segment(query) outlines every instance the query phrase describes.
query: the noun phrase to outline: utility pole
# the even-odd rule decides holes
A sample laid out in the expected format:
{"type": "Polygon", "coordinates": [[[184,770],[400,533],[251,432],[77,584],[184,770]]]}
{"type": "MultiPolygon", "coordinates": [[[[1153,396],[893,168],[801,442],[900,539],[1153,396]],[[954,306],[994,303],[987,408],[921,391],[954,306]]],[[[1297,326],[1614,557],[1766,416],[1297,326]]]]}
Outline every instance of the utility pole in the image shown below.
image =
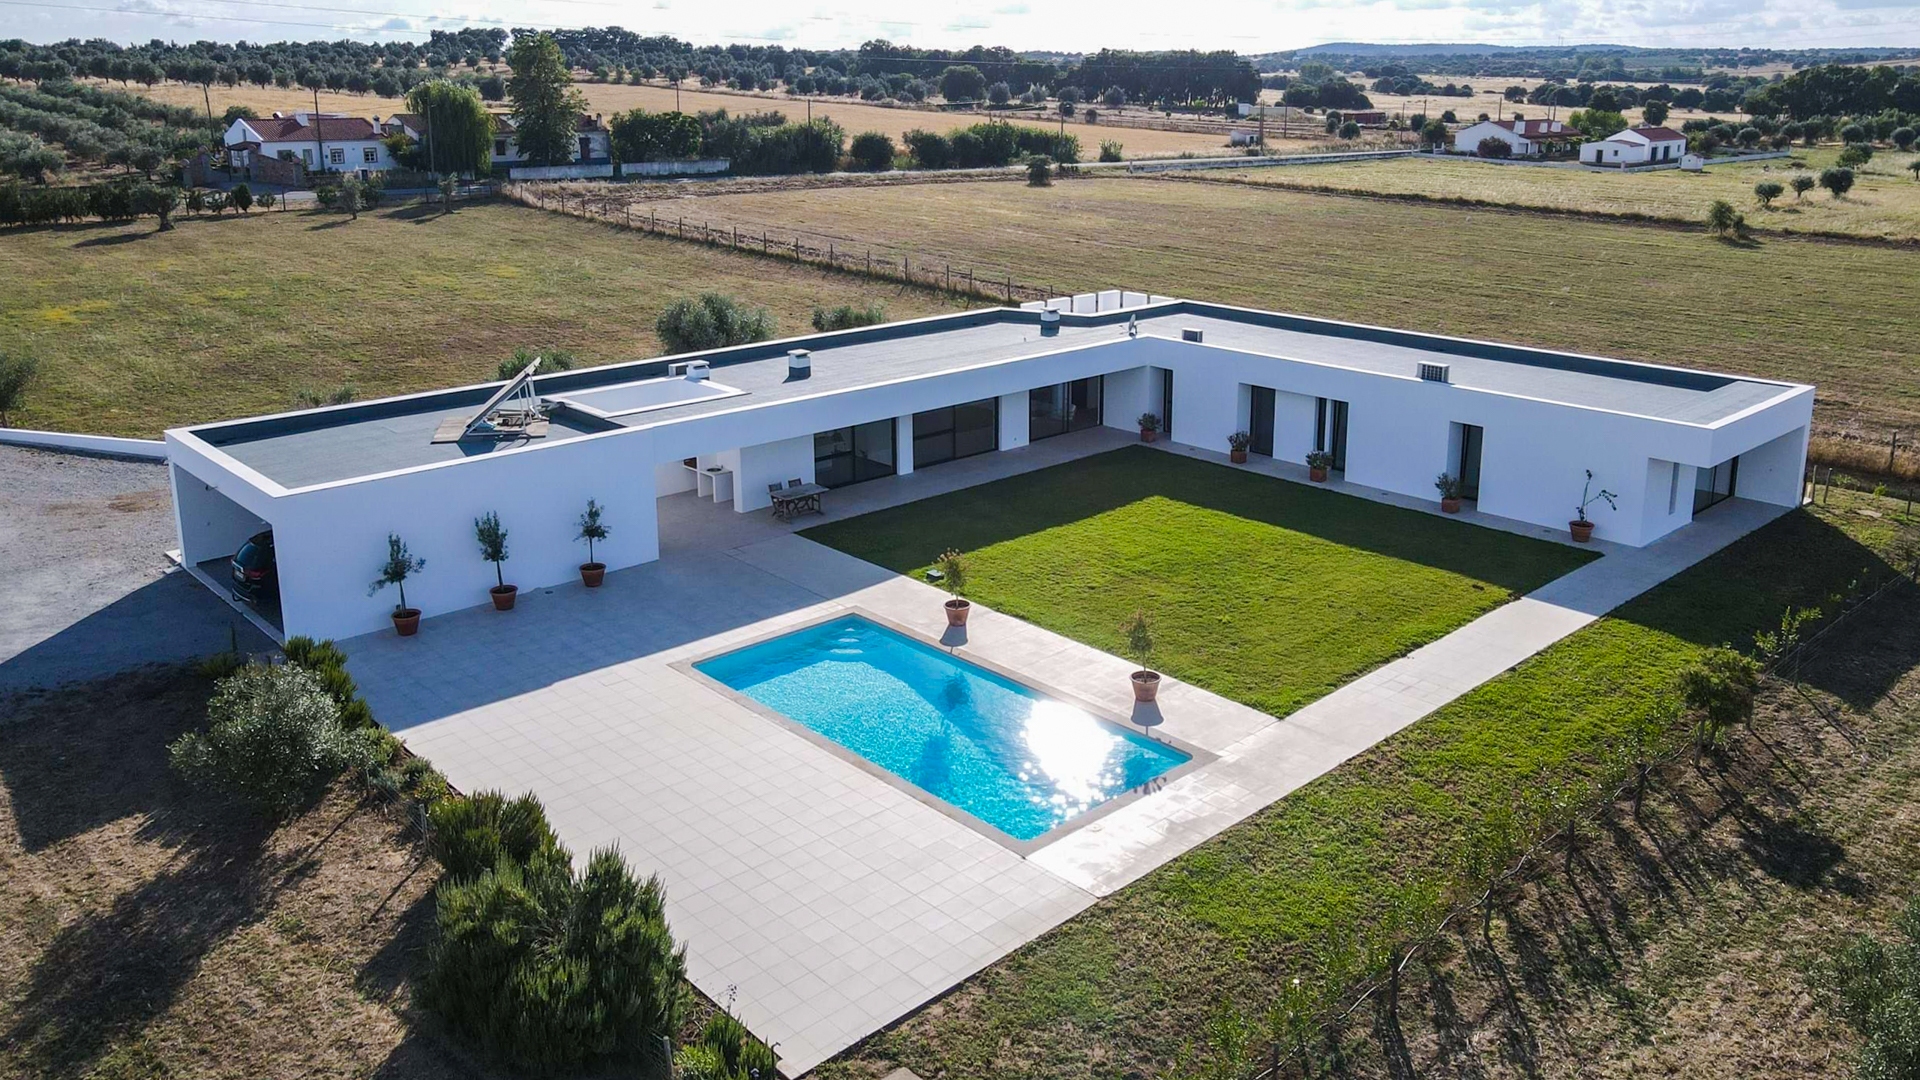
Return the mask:
{"type": "Polygon", "coordinates": [[[314,105],[312,117],[318,156],[317,165],[323,174],[326,169],[325,151],[320,122],[320,111],[316,86],[312,90],[314,105]]]}

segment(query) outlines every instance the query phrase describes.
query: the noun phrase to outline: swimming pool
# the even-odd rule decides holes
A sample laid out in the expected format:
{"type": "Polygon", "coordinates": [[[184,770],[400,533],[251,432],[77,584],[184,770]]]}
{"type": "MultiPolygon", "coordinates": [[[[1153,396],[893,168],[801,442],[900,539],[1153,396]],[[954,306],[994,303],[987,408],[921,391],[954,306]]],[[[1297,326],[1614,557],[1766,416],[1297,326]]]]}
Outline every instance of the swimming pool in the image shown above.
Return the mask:
{"type": "Polygon", "coordinates": [[[862,617],[847,615],[694,664],[696,670],[1017,840],[1030,841],[1189,762],[1191,756],[862,617]]]}

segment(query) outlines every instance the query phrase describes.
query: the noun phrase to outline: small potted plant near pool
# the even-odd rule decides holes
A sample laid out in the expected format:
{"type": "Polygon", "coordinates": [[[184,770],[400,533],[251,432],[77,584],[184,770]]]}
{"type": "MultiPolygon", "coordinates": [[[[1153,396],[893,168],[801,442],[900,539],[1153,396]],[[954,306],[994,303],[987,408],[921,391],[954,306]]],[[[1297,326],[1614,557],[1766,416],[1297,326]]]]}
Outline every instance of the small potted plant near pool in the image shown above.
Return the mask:
{"type": "Polygon", "coordinates": [[[947,550],[936,559],[934,566],[941,576],[941,585],[952,595],[944,604],[948,625],[952,627],[966,626],[971,603],[961,595],[966,585],[968,568],[966,557],[956,550],[947,550]]]}
{"type": "Polygon", "coordinates": [[[1436,478],[1435,486],[1439,493],[1441,509],[1445,513],[1451,514],[1458,513],[1461,508],[1460,482],[1458,478],[1449,473],[1444,472],[1436,478]]]}
{"type": "Polygon", "coordinates": [[[1586,510],[1594,502],[1603,501],[1612,509],[1617,511],[1616,495],[1604,488],[1596,492],[1592,492],[1593,472],[1589,469],[1584,471],[1586,479],[1582,499],[1576,511],[1576,517],[1570,523],[1570,530],[1573,541],[1580,543],[1590,542],[1595,526],[1587,517],[1586,510]]]}
{"type": "Polygon", "coordinates": [[[606,569],[605,565],[594,559],[594,543],[606,540],[611,529],[602,522],[602,509],[595,500],[590,499],[578,523],[577,540],[586,540],[589,551],[589,560],[579,566],[583,585],[588,588],[596,588],[602,584],[606,569]]]}
{"type": "Polygon", "coordinates": [[[1315,450],[1306,456],[1305,462],[1309,470],[1310,479],[1315,482],[1325,482],[1328,478],[1330,469],[1333,463],[1333,455],[1326,451],[1315,450]]]}
{"type": "Polygon", "coordinates": [[[502,563],[508,558],[507,531],[502,527],[496,512],[490,511],[475,521],[476,538],[483,558],[495,565],[497,585],[488,590],[497,611],[508,611],[513,609],[517,595],[517,586],[504,583],[502,563]]]}
{"type": "Polygon", "coordinates": [[[1137,422],[1139,427],[1141,441],[1151,443],[1155,441],[1160,427],[1160,418],[1154,413],[1142,413],[1137,422]]]}
{"type": "Polygon", "coordinates": [[[1246,463],[1251,440],[1250,432],[1238,431],[1228,436],[1231,463],[1242,464],[1246,463]]]}
{"type": "Polygon", "coordinates": [[[422,612],[407,605],[404,589],[405,580],[424,569],[425,559],[412,557],[405,544],[397,534],[389,534],[389,555],[381,567],[379,576],[368,589],[371,596],[390,584],[398,587],[398,602],[391,616],[398,636],[412,636],[417,633],[422,612]]]}
{"type": "Polygon", "coordinates": [[[1134,698],[1137,703],[1150,703],[1156,701],[1161,674],[1148,668],[1148,660],[1154,644],[1147,618],[1143,611],[1137,611],[1122,629],[1126,636],[1129,654],[1138,660],[1140,667],[1130,675],[1134,698]]]}

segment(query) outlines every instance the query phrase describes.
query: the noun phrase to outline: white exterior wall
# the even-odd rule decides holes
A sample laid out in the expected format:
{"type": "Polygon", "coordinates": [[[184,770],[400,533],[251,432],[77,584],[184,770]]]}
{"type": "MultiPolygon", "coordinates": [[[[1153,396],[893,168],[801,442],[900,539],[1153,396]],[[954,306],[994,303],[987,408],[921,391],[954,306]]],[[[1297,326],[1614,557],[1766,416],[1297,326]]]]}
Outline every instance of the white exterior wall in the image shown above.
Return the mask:
{"type": "Polygon", "coordinates": [[[1499,138],[1508,143],[1517,156],[1530,151],[1530,144],[1510,130],[1490,121],[1484,121],[1456,130],[1453,149],[1457,152],[1471,154],[1476,153],[1478,145],[1483,139],[1490,137],[1499,138]]]}
{"type": "Polygon", "coordinates": [[[1304,463],[1307,454],[1313,450],[1313,438],[1317,419],[1318,401],[1311,396],[1276,389],[1275,398],[1274,459],[1304,463]]]}
{"type": "Polygon", "coordinates": [[[168,470],[176,514],[176,524],[183,560],[189,565],[232,554],[249,538],[266,527],[266,522],[207,483],[171,463],[168,470]]]}
{"type": "Polygon", "coordinates": [[[1030,406],[1028,389],[1000,396],[997,409],[998,419],[997,441],[999,450],[1003,451],[1015,449],[1029,445],[1030,437],[1030,406]]]}
{"type": "Polygon", "coordinates": [[[783,485],[795,477],[811,484],[816,478],[813,433],[802,436],[745,447],[738,451],[735,469],[735,511],[743,513],[768,507],[772,502],[767,485],[777,483],[783,485]]]}
{"type": "Polygon", "coordinates": [[[1735,494],[1739,497],[1785,506],[1799,506],[1803,500],[1805,491],[1805,467],[1809,429],[1803,425],[1739,455],[1740,464],[1735,494]]]}
{"type": "Polygon", "coordinates": [[[1157,374],[1146,367],[1138,367],[1107,373],[1103,381],[1102,426],[1123,430],[1138,431],[1138,417],[1147,412],[1159,413],[1159,379],[1157,374]]]}

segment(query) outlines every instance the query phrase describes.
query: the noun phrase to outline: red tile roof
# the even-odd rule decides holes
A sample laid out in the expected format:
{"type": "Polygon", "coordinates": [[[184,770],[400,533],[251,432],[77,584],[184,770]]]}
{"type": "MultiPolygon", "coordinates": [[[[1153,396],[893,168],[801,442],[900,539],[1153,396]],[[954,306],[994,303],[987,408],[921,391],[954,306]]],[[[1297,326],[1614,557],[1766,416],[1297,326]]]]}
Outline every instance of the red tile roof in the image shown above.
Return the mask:
{"type": "Polygon", "coordinates": [[[1686,136],[1678,132],[1662,127],[1637,126],[1631,129],[1634,133],[1643,136],[1653,142],[1686,141],[1686,136]]]}
{"type": "MultiPolygon", "coordinates": [[[[329,117],[313,118],[318,120],[318,138],[323,141],[375,140],[380,137],[378,131],[369,120],[359,117],[329,117]]],[[[304,124],[296,117],[247,120],[248,125],[261,135],[263,142],[309,141],[316,138],[313,125],[304,124]]]]}

